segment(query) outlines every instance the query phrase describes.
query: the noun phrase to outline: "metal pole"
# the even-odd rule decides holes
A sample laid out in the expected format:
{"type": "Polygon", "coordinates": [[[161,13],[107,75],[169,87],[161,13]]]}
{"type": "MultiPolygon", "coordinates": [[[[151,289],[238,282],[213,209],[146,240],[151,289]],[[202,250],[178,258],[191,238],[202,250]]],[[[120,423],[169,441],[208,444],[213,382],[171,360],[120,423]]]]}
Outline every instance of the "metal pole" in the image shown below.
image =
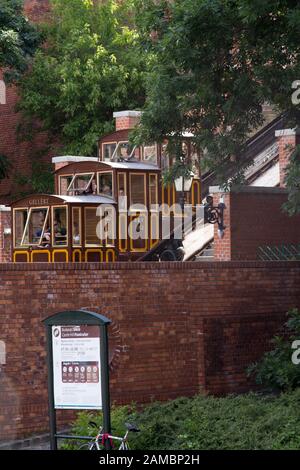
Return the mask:
{"type": "Polygon", "coordinates": [[[182,176],[182,186],[181,197],[181,201],[182,219],[182,241],[184,238],[184,209],[185,201],[184,184],[184,176],[182,176]]]}
{"type": "Polygon", "coordinates": [[[53,359],[52,336],[52,326],[48,325],[46,330],[47,352],[47,359],[48,381],[48,401],[49,413],[50,435],[50,450],[57,450],[57,442],[56,433],[57,435],[56,414],[54,400],[54,394],[53,371],[53,359]]]}
{"type": "MultiPolygon", "coordinates": [[[[102,400],[103,422],[103,434],[111,434],[111,427],[110,404],[109,376],[109,365],[108,344],[108,340],[107,325],[105,325],[100,327],[101,334],[100,337],[100,343],[101,365],[101,380],[102,400]]],[[[105,446],[106,450],[111,450],[111,445],[109,440],[105,440],[105,446]]]]}

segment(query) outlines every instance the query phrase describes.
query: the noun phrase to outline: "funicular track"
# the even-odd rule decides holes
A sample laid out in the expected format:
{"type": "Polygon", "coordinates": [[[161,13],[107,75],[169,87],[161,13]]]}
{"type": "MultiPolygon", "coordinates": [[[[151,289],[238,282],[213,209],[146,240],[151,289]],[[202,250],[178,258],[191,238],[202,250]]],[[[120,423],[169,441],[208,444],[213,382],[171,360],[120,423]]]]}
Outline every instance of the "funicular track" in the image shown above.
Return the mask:
{"type": "MultiPolygon", "coordinates": [[[[211,224],[204,224],[203,220],[195,218],[190,226],[185,227],[185,237],[183,241],[174,239],[174,230],[171,234],[169,239],[163,239],[138,261],[206,261],[213,260],[213,251],[214,229],[211,224]]],[[[245,173],[247,184],[253,184],[257,178],[278,162],[278,148],[275,139],[275,131],[284,128],[285,122],[285,116],[281,114],[247,140],[244,161],[252,164],[245,173]]],[[[201,195],[203,200],[209,193],[209,187],[216,185],[216,175],[214,171],[204,173],[201,181],[202,191],[201,195]]],[[[228,173],[227,177],[230,178],[232,174],[228,173]]]]}

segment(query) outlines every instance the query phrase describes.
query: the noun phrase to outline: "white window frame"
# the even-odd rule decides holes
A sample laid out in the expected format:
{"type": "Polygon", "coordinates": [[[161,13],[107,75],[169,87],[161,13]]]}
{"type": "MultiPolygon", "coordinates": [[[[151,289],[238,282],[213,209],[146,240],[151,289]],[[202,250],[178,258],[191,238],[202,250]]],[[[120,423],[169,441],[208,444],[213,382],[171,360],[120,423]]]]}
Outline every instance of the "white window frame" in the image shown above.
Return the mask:
{"type": "Polygon", "coordinates": [[[109,171],[103,171],[97,172],[97,194],[104,197],[111,197],[113,200],[114,196],[114,178],[113,171],[107,170],[109,171]],[[99,178],[101,175],[108,175],[106,174],[111,174],[112,178],[112,195],[110,196],[103,193],[100,193],[100,189],[99,178]]]}
{"type": "MultiPolygon", "coordinates": [[[[101,148],[101,153],[102,151],[101,157],[101,161],[106,162],[107,160],[104,159],[104,146],[107,145],[116,145],[116,148],[117,148],[118,143],[117,141],[113,141],[111,142],[103,142],[101,148]]],[[[110,160],[109,161],[112,161],[116,150],[115,148],[110,160]]]]}
{"type": "Polygon", "coordinates": [[[25,226],[26,228],[26,226],[28,219],[29,210],[28,207],[24,207],[22,208],[14,208],[13,211],[13,224],[14,238],[13,243],[14,241],[14,248],[22,248],[22,242],[25,228],[23,230],[20,245],[17,245],[16,242],[16,213],[20,211],[26,211],[27,215],[25,226]]]}
{"type": "Polygon", "coordinates": [[[52,246],[57,248],[62,247],[60,248],[64,248],[68,246],[69,228],[69,219],[68,206],[64,205],[56,205],[51,207],[51,214],[52,218],[51,225],[51,236],[52,246]],[[59,244],[55,244],[54,224],[54,215],[55,209],[59,209],[60,208],[66,209],[66,243],[63,245],[59,244]]]}
{"type": "Polygon", "coordinates": [[[49,215],[49,210],[50,210],[49,206],[46,206],[42,207],[31,207],[29,210],[28,216],[24,230],[21,242],[21,247],[34,246],[40,246],[43,238],[46,227],[46,225],[49,215]],[[26,233],[27,227],[28,227],[31,216],[32,211],[39,210],[44,210],[46,209],[47,210],[41,235],[39,241],[39,243],[32,243],[24,244],[24,240],[26,233]]]}
{"type": "Polygon", "coordinates": [[[73,193],[77,191],[84,192],[89,188],[95,175],[95,172],[91,173],[89,172],[87,173],[76,173],[73,177],[71,182],[68,188],[67,189],[67,194],[68,196],[70,192],[74,192],[73,193]],[[92,175],[89,181],[86,186],[82,189],[78,190],[79,189],[70,189],[72,186],[76,178],[76,177],[85,176],[90,176],[88,175],[92,175]]]}
{"type": "Polygon", "coordinates": [[[152,145],[149,144],[148,146],[147,145],[143,145],[142,148],[142,160],[147,163],[149,164],[153,164],[158,165],[158,147],[157,143],[153,143],[152,145]],[[152,147],[154,146],[155,148],[155,154],[156,160],[154,164],[151,160],[148,159],[145,159],[145,147],[149,147],[151,146],[152,147]]]}
{"type": "MultiPolygon", "coordinates": [[[[128,144],[129,146],[129,141],[119,141],[117,144],[116,148],[112,156],[111,161],[115,161],[115,158],[120,145],[123,144],[128,144]]],[[[135,151],[137,147],[136,144],[133,148],[132,152],[131,153],[128,157],[127,160],[131,159],[134,154],[135,151]]]]}

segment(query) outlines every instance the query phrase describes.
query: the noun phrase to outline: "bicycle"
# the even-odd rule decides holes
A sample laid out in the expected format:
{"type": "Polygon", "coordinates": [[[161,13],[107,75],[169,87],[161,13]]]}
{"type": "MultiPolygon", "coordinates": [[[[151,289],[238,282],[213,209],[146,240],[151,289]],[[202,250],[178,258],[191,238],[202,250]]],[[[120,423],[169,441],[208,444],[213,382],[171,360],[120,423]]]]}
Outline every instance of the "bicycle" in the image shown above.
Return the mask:
{"type": "MultiPolygon", "coordinates": [[[[95,438],[87,443],[82,444],[79,448],[79,450],[106,450],[106,444],[107,440],[109,441],[111,450],[130,450],[128,440],[128,436],[130,432],[136,433],[141,431],[133,424],[129,423],[125,423],[126,431],[123,437],[114,436],[110,434],[106,434],[102,432],[103,428],[101,427],[97,430],[99,431],[95,438]],[[115,440],[117,444],[114,443],[115,440]],[[116,446],[119,445],[119,447],[116,446]]],[[[88,423],[91,427],[98,428],[98,425],[92,421],[88,423]]]]}

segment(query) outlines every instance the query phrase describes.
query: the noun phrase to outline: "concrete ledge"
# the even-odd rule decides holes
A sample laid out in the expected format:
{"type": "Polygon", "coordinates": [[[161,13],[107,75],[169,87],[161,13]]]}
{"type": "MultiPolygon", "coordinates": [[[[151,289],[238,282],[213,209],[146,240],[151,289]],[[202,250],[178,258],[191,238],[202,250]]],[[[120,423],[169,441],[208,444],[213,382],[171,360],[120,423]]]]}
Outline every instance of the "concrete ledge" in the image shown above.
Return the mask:
{"type": "Polygon", "coordinates": [[[34,449],[38,450],[39,446],[42,451],[50,448],[49,442],[50,438],[49,434],[42,434],[23,439],[3,442],[0,441],[0,451],[5,450],[29,450],[34,449]]]}
{"type": "Polygon", "coordinates": [[[0,212],[10,212],[11,210],[11,208],[4,205],[0,205],[0,212]]]}
{"type": "Polygon", "coordinates": [[[300,135],[300,129],[298,128],[296,128],[292,129],[291,128],[287,129],[279,130],[275,131],[275,137],[291,136],[300,135]]]}
{"type": "Polygon", "coordinates": [[[141,111],[135,111],[125,110],[127,111],[114,112],[113,115],[114,118],[127,117],[141,117],[142,113],[141,111]]]}
{"type": "Polygon", "coordinates": [[[99,161],[97,157],[77,156],[58,156],[52,158],[52,163],[56,163],[73,162],[73,163],[89,161],[95,162],[99,161]]]}
{"type": "Polygon", "coordinates": [[[288,190],[285,188],[272,187],[256,186],[242,186],[238,188],[231,189],[230,191],[226,191],[222,190],[219,186],[212,186],[210,187],[209,188],[209,193],[213,194],[218,193],[226,194],[235,193],[255,193],[276,194],[288,194],[288,190]]]}

